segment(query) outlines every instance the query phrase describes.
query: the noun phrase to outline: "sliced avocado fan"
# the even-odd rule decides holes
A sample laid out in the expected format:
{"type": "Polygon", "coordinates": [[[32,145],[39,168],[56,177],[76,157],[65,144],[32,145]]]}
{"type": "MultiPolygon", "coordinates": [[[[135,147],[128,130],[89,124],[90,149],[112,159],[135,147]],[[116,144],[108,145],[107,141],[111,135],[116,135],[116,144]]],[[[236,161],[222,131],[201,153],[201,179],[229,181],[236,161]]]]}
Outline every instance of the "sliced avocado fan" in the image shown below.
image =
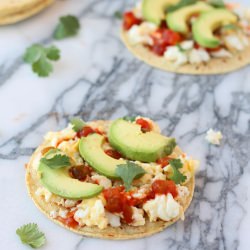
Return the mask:
{"type": "Polygon", "coordinates": [[[171,154],[176,145],[175,139],[167,137],[153,131],[148,132],[144,133],[141,130],[141,126],[137,124],[126,121],[122,119],[117,119],[111,124],[108,137],[110,142],[111,146],[124,155],[127,159],[140,161],[143,162],[155,162],[158,158],[166,156],[171,154]]]}

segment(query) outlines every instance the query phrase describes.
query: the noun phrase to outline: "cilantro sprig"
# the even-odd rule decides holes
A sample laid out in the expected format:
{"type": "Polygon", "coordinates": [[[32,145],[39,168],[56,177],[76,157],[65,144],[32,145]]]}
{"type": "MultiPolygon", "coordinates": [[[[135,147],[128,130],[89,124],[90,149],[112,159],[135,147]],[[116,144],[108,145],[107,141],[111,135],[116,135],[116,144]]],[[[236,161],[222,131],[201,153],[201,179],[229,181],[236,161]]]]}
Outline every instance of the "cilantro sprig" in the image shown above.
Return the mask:
{"type": "Polygon", "coordinates": [[[16,232],[16,233],[20,238],[23,244],[26,244],[32,247],[33,248],[38,248],[44,245],[46,241],[45,234],[40,231],[39,230],[38,225],[34,223],[31,223],[24,225],[17,229],[16,232]]]}
{"type": "Polygon", "coordinates": [[[126,164],[121,164],[117,165],[116,172],[116,173],[123,181],[127,192],[128,191],[130,190],[132,181],[137,177],[138,177],[146,173],[144,169],[140,166],[132,162],[128,161],[127,160],[126,164]]]}
{"type": "Polygon", "coordinates": [[[168,178],[172,180],[177,184],[179,184],[185,181],[187,177],[180,172],[180,168],[184,167],[183,166],[183,164],[180,159],[173,159],[169,161],[170,166],[172,170],[170,174],[169,173],[168,178]]]}
{"type": "Polygon", "coordinates": [[[71,165],[70,160],[70,158],[66,155],[62,154],[62,153],[60,150],[56,149],[50,149],[45,155],[44,157],[40,159],[40,162],[44,164],[53,169],[57,169],[69,166],[71,165]]]}
{"type": "Polygon", "coordinates": [[[137,119],[136,118],[135,116],[125,116],[121,118],[126,121],[133,122],[137,119]]]}
{"type": "Polygon", "coordinates": [[[77,132],[81,131],[82,129],[85,125],[85,123],[82,119],[78,118],[72,118],[70,121],[71,124],[74,131],[77,132]]]}
{"type": "Polygon", "coordinates": [[[39,77],[45,77],[49,75],[53,70],[53,67],[50,61],[56,61],[60,59],[60,51],[57,47],[53,46],[51,46],[47,48],[40,44],[34,44],[26,49],[26,51],[23,57],[23,60],[27,63],[31,64],[33,72],[37,73],[39,77]]]}
{"type": "Polygon", "coordinates": [[[78,32],[80,28],[80,24],[78,18],[75,16],[71,15],[68,15],[60,17],[59,23],[56,28],[54,32],[53,37],[58,40],[64,39],[65,38],[75,36],[78,32]]]}
{"type": "Polygon", "coordinates": [[[115,10],[114,17],[118,19],[122,19],[122,12],[118,11],[116,11],[115,10]]]}

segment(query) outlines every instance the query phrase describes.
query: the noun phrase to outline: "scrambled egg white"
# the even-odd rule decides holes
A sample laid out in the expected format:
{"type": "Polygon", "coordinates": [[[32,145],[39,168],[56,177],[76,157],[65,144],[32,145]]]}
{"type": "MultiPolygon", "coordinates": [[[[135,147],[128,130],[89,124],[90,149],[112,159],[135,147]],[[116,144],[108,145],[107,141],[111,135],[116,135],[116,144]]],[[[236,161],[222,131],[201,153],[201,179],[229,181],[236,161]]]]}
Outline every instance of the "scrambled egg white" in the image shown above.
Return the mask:
{"type": "Polygon", "coordinates": [[[153,44],[153,41],[151,37],[149,35],[157,29],[157,27],[155,24],[147,22],[144,22],[139,25],[133,25],[131,29],[128,32],[128,36],[131,43],[132,44],[134,45],[139,43],[151,45],[153,44]]]}
{"type": "Polygon", "coordinates": [[[82,200],[82,201],[78,206],[78,208],[74,215],[74,219],[78,222],[80,226],[85,226],[83,225],[92,226],[97,226],[101,229],[103,229],[107,227],[108,223],[108,219],[105,214],[104,203],[104,199],[100,194],[98,197],[82,200]]]}
{"type": "Polygon", "coordinates": [[[111,180],[104,176],[98,175],[99,174],[95,174],[90,178],[95,181],[100,185],[106,189],[111,187],[112,185],[112,184],[111,180]]]}
{"type": "Polygon", "coordinates": [[[219,131],[214,131],[213,129],[209,129],[206,134],[206,135],[205,139],[210,143],[216,145],[220,145],[220,143],[223,137],[222,133],[219,131]]]}
{"type": "Polygon", "coordinates": [[[152,200],[147,201],[143,206],[143,208],[146,212],[148,216],[150,221],[153,222],[157,220],[158,218],[164,220],[164,221],[168,221],[175,218],[180,215],[181,211],[181,207],[178,202],[176,202],[171,194],[166,194],[168,195],[158,195],[152,200]]]}
{"type": "Polygon", "coordinates": [[[49,146],[56,147],[58,143],[64,140],[68,140],[72,139],[76,136],[76,132],[73,130],[71,125],[68,126],[68,127],[63,130],[56,132],[49,132],[45,135],[44,139],[49,143],[49,146]]]}
{"type": "Polygon", "coordinates": [[[133,226],[141,226],[145,224],[145,219],[143,215],[144,215],[144,213],[143,209],[135,208],[137,207],[132,207],[133,213],[132,217],[133,221],[130,225],[133,226]]]}

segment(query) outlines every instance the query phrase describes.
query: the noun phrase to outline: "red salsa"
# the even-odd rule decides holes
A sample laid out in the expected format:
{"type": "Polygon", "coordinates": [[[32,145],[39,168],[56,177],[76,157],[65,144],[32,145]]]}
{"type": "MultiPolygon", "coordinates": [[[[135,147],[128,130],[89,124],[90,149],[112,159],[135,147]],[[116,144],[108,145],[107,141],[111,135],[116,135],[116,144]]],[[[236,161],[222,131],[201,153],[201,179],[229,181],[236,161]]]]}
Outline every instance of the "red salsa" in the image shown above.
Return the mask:
{"type": "Polygon", "coordinates": [[[134,12],[128,11],[130,12],[125,12],[123,15],[123,26],[124,30],[128,30],[134,25],[139,25],[142,21],[142,20],[137,18],[133,13],[134,12]]]}
{"type": "Polygon", "coordinates": [[[140,118],[136,120],[136,124],[140,125],[141,127],[142,132],[148,132],[152,130],[152,126],[151,126],[150,122],[149,122],[146,120],[142,118],[140,118]]]}

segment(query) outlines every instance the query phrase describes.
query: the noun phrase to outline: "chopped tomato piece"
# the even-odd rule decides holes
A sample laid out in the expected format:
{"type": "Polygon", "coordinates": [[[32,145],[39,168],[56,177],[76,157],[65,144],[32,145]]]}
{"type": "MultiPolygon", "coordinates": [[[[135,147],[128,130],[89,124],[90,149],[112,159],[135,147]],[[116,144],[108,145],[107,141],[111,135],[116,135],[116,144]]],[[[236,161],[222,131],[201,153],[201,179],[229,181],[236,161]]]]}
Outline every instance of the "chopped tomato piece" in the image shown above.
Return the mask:
{"type": "Polygon", "coordinates": [[[63,218],[59,216],[60,217],[57,217],[58,220],[69,227],[70,227],[74,228],[78,226],[78,222],[74,219],[74,215],[75,211],[72,211],[68,213],[66,218],[63,218]]]}
{"type": "Polygon", "coordinates": [[[105,153],[111,157],[115,159],[120,159],[122,157],[120,153],[115,150],[111,149],[107,149],[109,150],[105,150],[105,153]]]}
{"type": "Polygon", "coordinates": [[[141,127],[142,132],[147,132],[151,131],[152,127],[150,123],[151,122],[149,122],[146,120],[142,118],[140,118],[136,120],[136,124],[140,125],[141,127]]]}
{"type": "Polygon", "coordinates": [[[128,223],[130,223],[133,221],[132,216],[133,214],[132,207],[128,204],[125,196],[124,187],[118,186],[120,187],[116,187],[107,189],[106,188],[103,192],[104,197],[106,201],[106,203],[105,207],[109,212],[114,213],[118,213],[122,212],[124,220],[128,223]]]}
{"type": "Polygon", "coordinates": [[[160,167],[164,167],[168,165],[169,163],[170,158],[167,156],[166,157],[160,158],[155,162],[160,165],[162,166],[160,167]]]}
{"type": "Polygon", "coordinates": [[[155,194],[166,194],[171,193],[173,197],[176,197],[178,194],[177,190],[176,185],[172,180],[155,180],[152,185],[152,190],[154,193],[155,194]]]}
{"type": "Polygon", "coordinates": [[[82,137],[87,137],[89,134],[94,133],[95,133],[95,130],[93,129],[89,126],[84,126],[82,130],[78,132],[77,133],[77,137],[81,138],[82,137]]]}
{"type": "Polygon", "coordinates": [[[123,196],[121,192],[125,189],[121,187],[116,187],[114,188],[105,189],[103,192],[104,197],[106,200],[106,204],[105,208],[110,212],[113,213],[118,212],[116,213],[122,212],[123,208],[123,196]]]}
{"type": "Polygon", "coordinates": [[[219,47],[213,48],[206,48],[206,51],[209,52],[215,52],[220,50],[221,49],[220,45],[219,47]]]}
{"type": "Polygon", "coordinates": [[[182,36],[178,33],[164,27],[161,27],[151,34],[151,38],[153,39],[153,45],[151,46],[151,50],[156,54],[160,56],[162,56],[166,50],[168,46],[172,46],[177,44],[181,42],[182,40],[182,36]]]}
{"type": "Polygon", "coordinates": [[[137,18],[133,13],[134,12],[129,11],[131,12],[125,12],[123,16],[123,26],[124,30],[128,30],[134,25],[139,25],[142,21],[142,20],[137,18]]]}
{"type": "Polygon", "coordinates": [[[93,171],[91,167],[87,166],[80,165],[78,166],[72,166],[69,170],[69,174],[72,178],[77,179],[81,181],[85,181],[86,180],[88,176],[90,176],[92,171],[93,171]]]}

